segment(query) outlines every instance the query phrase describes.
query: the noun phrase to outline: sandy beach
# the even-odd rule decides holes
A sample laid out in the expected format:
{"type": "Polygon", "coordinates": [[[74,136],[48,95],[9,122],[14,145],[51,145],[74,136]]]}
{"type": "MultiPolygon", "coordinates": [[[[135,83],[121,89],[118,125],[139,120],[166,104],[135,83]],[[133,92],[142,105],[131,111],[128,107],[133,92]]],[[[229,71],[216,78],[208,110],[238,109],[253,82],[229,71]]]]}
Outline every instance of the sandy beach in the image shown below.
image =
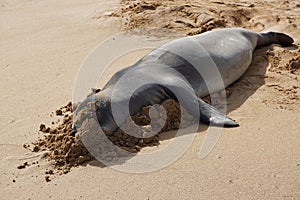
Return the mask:
{"type": "MultiPolygon", "coordinates": [[[[300,15],[300,1],[259,0],[243,1],[234,0],[224,1],[169,0],[127,1],[66,0],[62,1],[12,0],[0,0],[0,19],[1,29],[0,48],[1,76],[0,137],[0,199],[171,199],[300,199],[300,82],[300,15]],[[216,146],[205,159],[199,159],[199,151],[207,131],[202,125],[191,145],[181,158],[171,165],[158,171],[141,174],[135,174],[120,172],[100,164],[94,160],[73,168],[66,174],[50,176],[51,181],[45,181],[45,171],[52,168],[52,161],[38,158],[36,153],[24,148],[24,144],[30,144],[39,138],[43,138],[43,133],[38,131],[41,124],[56,126],[61,117],[51,113],[71,101],[74,84],[79,69],[83,61],[96,46],[108,38],[121,32],[137,29],[150,28],[154,30],[167,29],[182,35],[193,35],[219,28],[241,27],[256,31],[266,31],[270,30],[283,32],[293,37],[295,41],[293,46],[283,48],[276,44],[256,50],[250,68],[242,78],[228,89],[228,116],[239,122],[240,127],[222,130],[221,136],[216,146]],[[35,163],[21,169],[17,168],[24,162],[35,163]]],[[[139,54],[130,57],[124,63],[134,63],[139,54]]]]}

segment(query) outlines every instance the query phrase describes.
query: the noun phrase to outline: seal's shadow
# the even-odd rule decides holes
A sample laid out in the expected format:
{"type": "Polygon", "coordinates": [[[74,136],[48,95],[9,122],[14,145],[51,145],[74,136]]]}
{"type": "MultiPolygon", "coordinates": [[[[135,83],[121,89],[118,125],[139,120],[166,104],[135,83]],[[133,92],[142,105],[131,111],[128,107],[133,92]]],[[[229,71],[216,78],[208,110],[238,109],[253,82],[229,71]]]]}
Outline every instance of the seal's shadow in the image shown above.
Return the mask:
{"type": "Polygon", "coordinates": [[[273,51],[274,47],[278,47],[289,50],[293,49],[294,50],[299,48],[295,45],[288,47],[282,47],[276,44],[274,44],[269,46],[257,49],[254,51],[252,60],[251,64],[246,72],[240,79],[230,86],[228,88],[231,93],[227,99],[227,114],[237,109],[245,103],[249,97],[251,97],[259,88],[265,84],[266,73],[268,69],[270,62],[268,55],[268,53],[273,51]]]}
{"type": "Polygon", "coordinates": [[[273,49],[273,46],[268,46],[270,47],[266,47],[258,49],[254,51],[252,60],[251,64],[245,74],[238,80],[233,84],[227,88],[230,92],[231,93],[227,99],[227,114],[238,108],[244,104],[247,100],[250,97],[262,86],[265,84],[265,78],[268,66],[269,66],[269,59],[267,55],[267,52],[273,49]]]}
{"type": "MultiPolygon", "coordinates": [[[[244,75],[238,80],[233,84],[226,89],[230,91],[230,95],[227,99],[227,114],[237,109],[243,105],[259,88],[265,84],[265,79],[267,70],[270,63],[268,56],[268,52],[273,50],[274,47],[279,45],[273,45],[257,49],[254,51],[252,61],[250,66],[244,75]]],[[[162,141],[169,140],[174,137],[176,137],[176,130],[170,131],[164,132],[159,134],[159,140],[162,141]]],[[[102,168],[107,166],[103,164],[99,161],[95,160],[88,163],[88,165],[96,166],[102,168]]],[[[137,154],[132,154],[126,158],[120,159],[113,164],[117,165],[122,164],[137,154]]],[[[198,132],[202,132],[206,130],[208,126],[201,123],[198,129],[198,132]]],[[[292,46],[293,47],[286,47],[286,49],[296,48],[292,46]]],[[[188,132],[184,134],[192,134],[188,132]]],[[[234,119],[238,122],[239,123],[238,119],[234,119]]]]}

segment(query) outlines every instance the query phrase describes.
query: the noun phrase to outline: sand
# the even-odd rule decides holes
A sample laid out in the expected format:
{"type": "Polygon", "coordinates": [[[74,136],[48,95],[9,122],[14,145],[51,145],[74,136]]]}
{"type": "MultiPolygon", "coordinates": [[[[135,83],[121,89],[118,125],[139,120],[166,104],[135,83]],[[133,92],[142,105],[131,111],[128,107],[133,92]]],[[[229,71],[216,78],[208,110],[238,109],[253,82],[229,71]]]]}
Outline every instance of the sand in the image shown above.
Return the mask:
{"type": "Polygon", "coordinates": [[[268,1],[264,0],[250,1],[210,1],[206,2],[190,1],[122,1],[120,8],[118,0],[107,2],[70,0],[58,1],[16,0],[12,1],[0,1],[1,44],[1,92],[0,123],[1,127],[0,162],[1,171],[0,176],[1,198],[8,199],[167,199],[300,199],[300,166],[299,85],[300,1],[268,1]],[[206,127],[201,125],[200,130],[188,151],[176,162],[170,166],[155,172],[143,174],[133,174],[118,172],[93,161],[81,166],[73,168],[69,173],[62,175],[52,175],[52,163],[43,158],[44,154],[31,153],[24,144],[30,144],[39,138],[43,138],[43,133],[39,133],[40,123],[49,126],[57,126],[63,118],[51,112],[71,101],[73,84],[82,61],[95,46],[108,37],[124,30],[147,27],[172,29],[186,35],[192,35],[216,28],[240,26],[256,31],[276,30],[290,34],[295,40],[295,46],[284,48],[274,45],[256,51],[250,68],[242,79],[229,88],[228,115],[240,123],[241,127],[232,129],[223,129],[220,140],[211,153],[204,159],[199,159],[198,155],[201,144],[206,134],[206,127]]]}

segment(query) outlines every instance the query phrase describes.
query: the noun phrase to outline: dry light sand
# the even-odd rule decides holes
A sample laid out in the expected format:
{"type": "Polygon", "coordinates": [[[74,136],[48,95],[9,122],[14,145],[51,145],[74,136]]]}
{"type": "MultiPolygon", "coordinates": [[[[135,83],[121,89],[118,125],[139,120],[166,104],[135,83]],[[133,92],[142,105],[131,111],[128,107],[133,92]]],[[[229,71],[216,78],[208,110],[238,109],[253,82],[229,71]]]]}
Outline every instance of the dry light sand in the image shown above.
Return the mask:
{"type": "Polygon", "coordinates": [[[65,0],[61,1],[55,0],[0,0],[0,60],[1,64],[0,77],[1,100],[0,115],[0,199],[287,199],[300,199],[300,83],[300,52],[299,48],[300,38],[300,0],[277,0],[221,1],[172,0],[127,1],[65,0]],[[284,48],[274,45],[256,51],[250,68],[242,79],[229,88],[228,115],[240,123],[241,127],[230,129],[223,129],[220,140],[211,153],[204,159],[198,158],[200,146],[206,134],[206,128],[199,132],[187,152],[172,165],[155,172],[143,174],[131,174],[119,172],[100,165],[95,161],[72,169],[67,175],[54,175],[50,182],[45,182],[45,171],[51,168],[51,163],[44,159],[28,158],[37,155],[24,148],[22,144],[30,144],[43,136],[38,130],[40,123],[48,124],[60,118],[54,116],[50,117],[50,113],[71,100],[74,81],[80,65],[91,50],[103,40],[124,30],[146,27],[167,28],[185,35],[192,35],[216,28],[229,27],[244,27],[256,31],[275,30],[285,32],[295,39],[295,46],[284,48]],[[20,169],[16,168],[25,161],[39,163],[20,169]]]}

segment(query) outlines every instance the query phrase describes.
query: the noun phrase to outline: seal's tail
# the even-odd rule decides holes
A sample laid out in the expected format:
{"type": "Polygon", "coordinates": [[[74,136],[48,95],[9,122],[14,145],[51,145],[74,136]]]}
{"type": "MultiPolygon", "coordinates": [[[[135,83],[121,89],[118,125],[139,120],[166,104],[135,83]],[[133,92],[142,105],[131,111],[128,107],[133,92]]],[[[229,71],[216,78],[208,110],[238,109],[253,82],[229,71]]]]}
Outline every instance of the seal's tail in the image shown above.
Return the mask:
{"type": "Polygon", "coordinates": [[[273,44],[273,43],[282,45],[283,46],[288,46],[292,45],[294,41],[293,38],[286,34],[277,32],[268,32],[266,33],[260,33],[260,37],[257,44],[257,47],[261,47],[266,46],[273,44]]]}

